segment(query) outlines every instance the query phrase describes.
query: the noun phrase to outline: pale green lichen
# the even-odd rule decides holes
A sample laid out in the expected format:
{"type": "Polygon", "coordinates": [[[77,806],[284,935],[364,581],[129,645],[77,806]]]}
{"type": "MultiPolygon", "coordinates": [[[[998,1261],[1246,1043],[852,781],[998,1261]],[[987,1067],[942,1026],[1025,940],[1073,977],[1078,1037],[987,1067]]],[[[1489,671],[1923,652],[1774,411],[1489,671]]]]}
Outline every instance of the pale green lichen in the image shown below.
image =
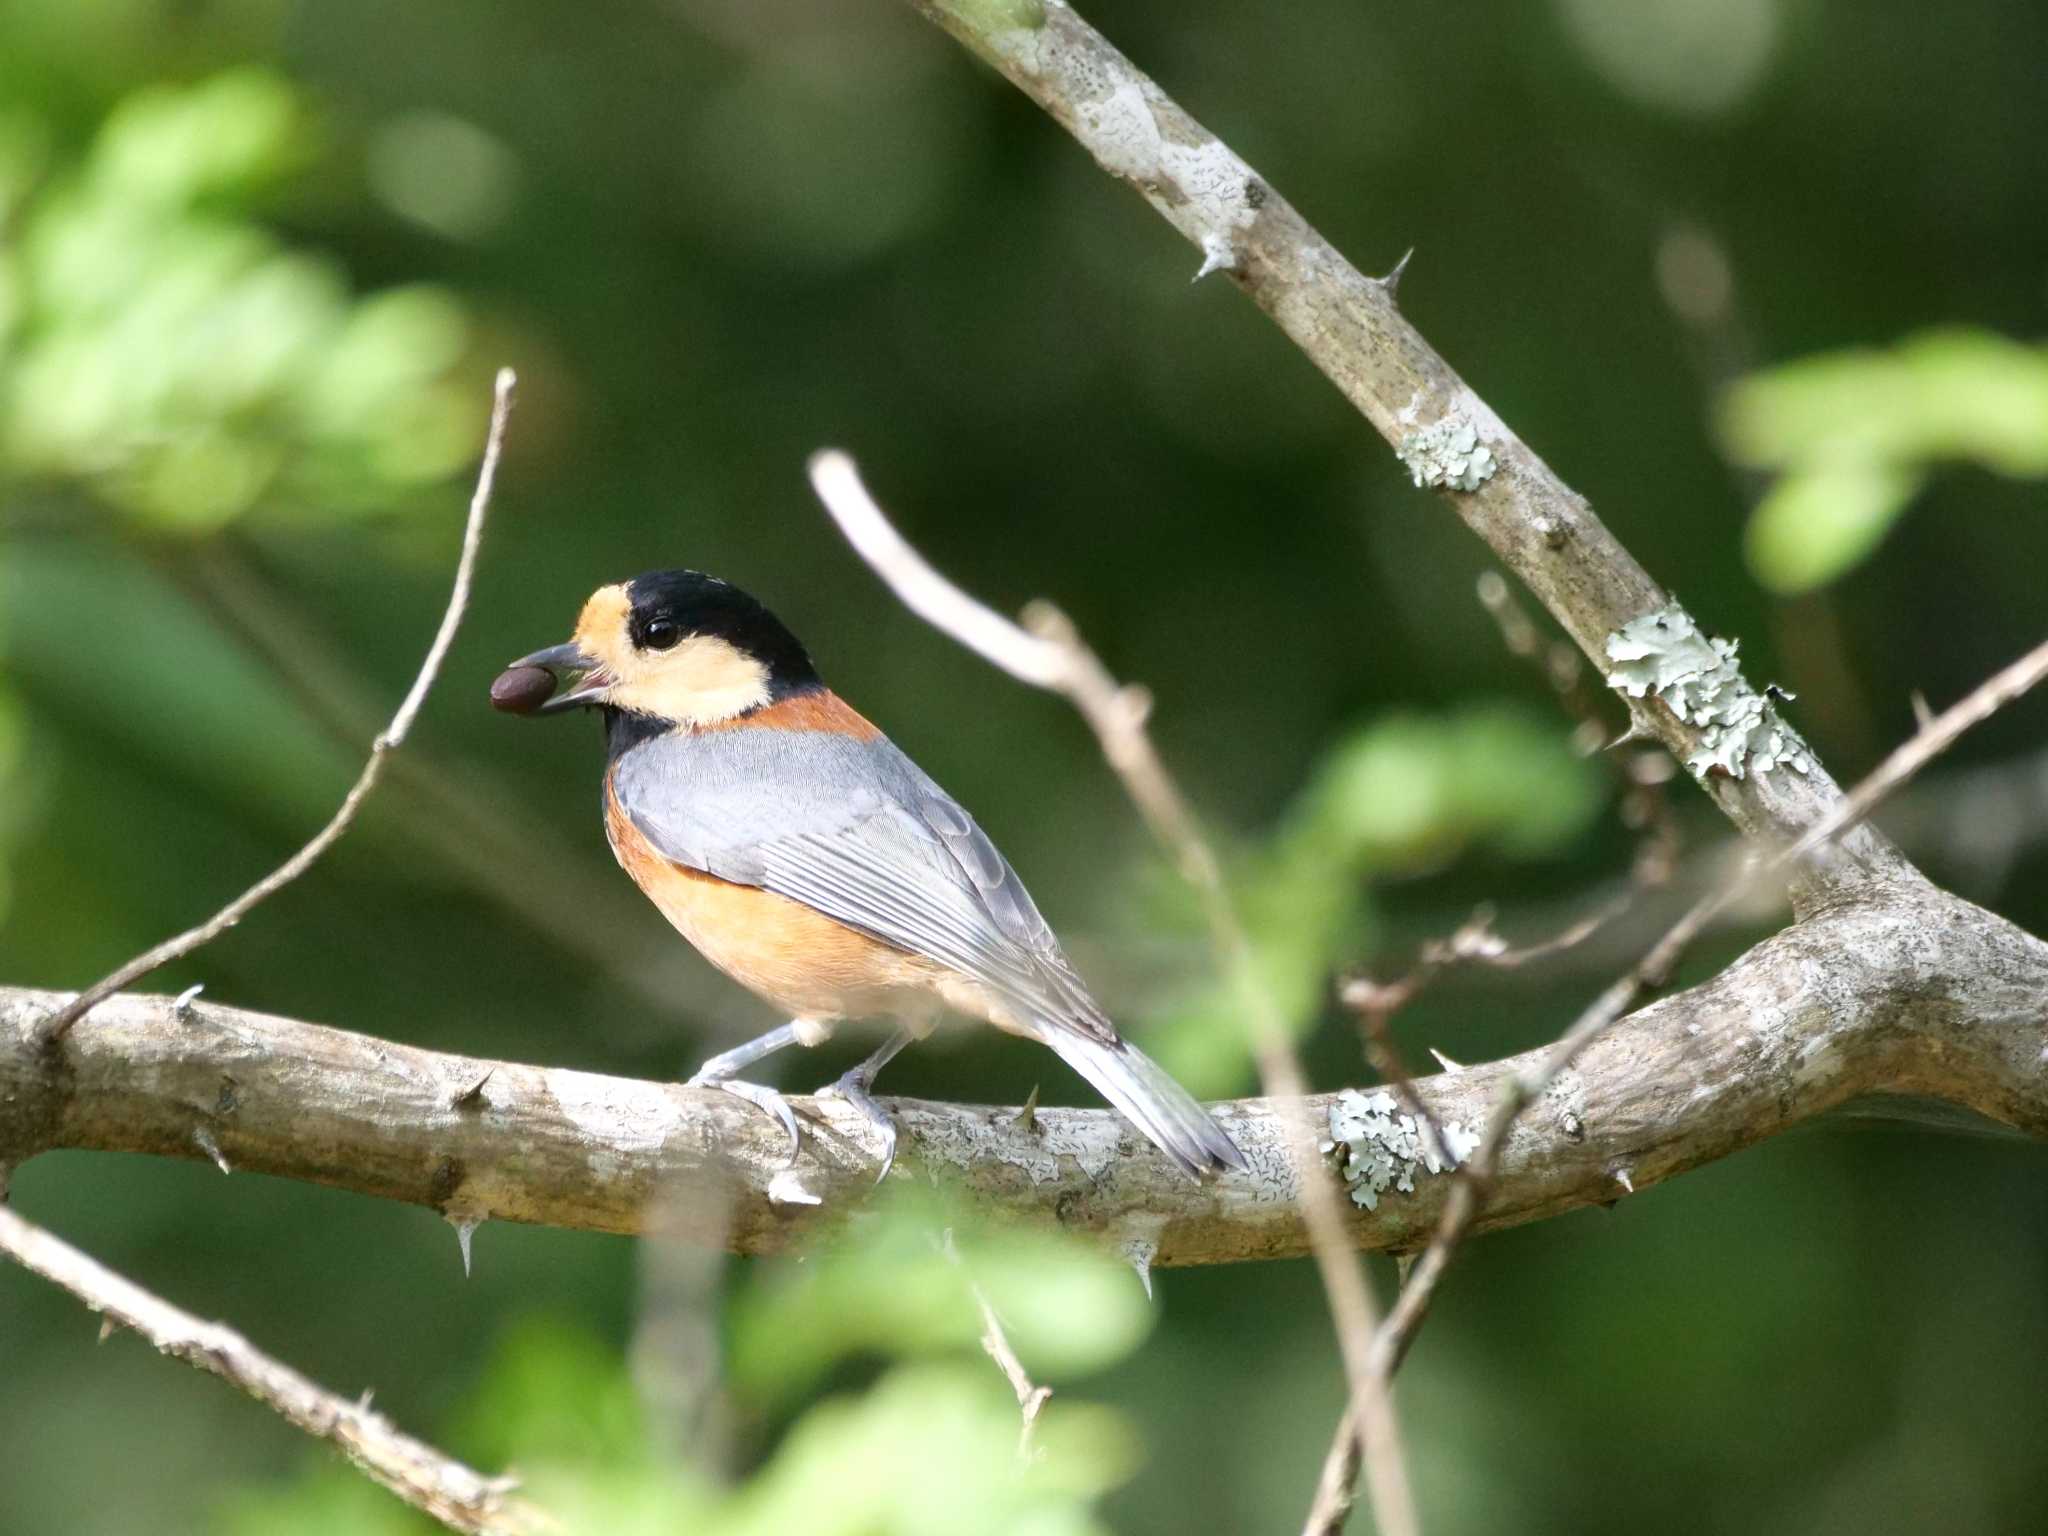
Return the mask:
{"type": "Polygon", "coordinates": [[[1608,636],[1604,646],[1612,665],[1606,676],[1610,686],[1634,699],[1653,693],[1681,720],[1700,729],[1700,746],[1686,758],[1687,769],[1702,781],[1715,769],[1735,779],[1781,767],[1803,774],[1811,768],[1812,758],[1802,739],[1779,718],[1767,699],[1748,686],[1736,664],[1737,642],[1704,636],[1687,613],[1674,602],[1659,611],[1639,617],[1608,636]]]}
{"type": "MultiPolygon", "coordinates": [[[[1328,1111],[1329,1138],[1320,1145],[1325,1155],[1343,1148],[1341,1170],[1351,1200],[1368,1210],[1376,1209],[1380,1196],[1390,1189],[1412,1194],[1417,1172],[1440,1173],[1447,1168],[1428,1129],[1399,1108],[1392,1094],[1382,1088],[1369,1093],[1350,1088],[1340,1092],[1328,1111]]],[[[1442,1149],[1454,1167],[1466,1161],[1481,1138],[1458,1121],[1441,1122],[1442,1149]]]]}
{"type": "Polygon", "coordinates": [[[1494,474],[1499,464],[1492,450],[1480,441],[1476,429],[1452,416],[1406,434],[1396,450],[1417,487],[1440,487],[1468,491],[1476,489],[1494,474]]]}

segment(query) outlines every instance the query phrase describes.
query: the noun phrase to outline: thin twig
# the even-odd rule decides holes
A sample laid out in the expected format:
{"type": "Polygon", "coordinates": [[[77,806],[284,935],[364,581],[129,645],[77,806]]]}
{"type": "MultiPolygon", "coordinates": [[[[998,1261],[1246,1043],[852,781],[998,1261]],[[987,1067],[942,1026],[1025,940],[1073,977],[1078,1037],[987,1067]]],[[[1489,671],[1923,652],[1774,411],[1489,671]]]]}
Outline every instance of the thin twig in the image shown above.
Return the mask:
{"type": "Polygon", "coordinates": [[[1391,983],[1357,975],[1341,985],[1340,1001],[1359,1016],[1368,1064],[1393,1087],[1405,1110],[1418,1122],[1439,1162],[1453,1165],[1438,1118],[1415,1088],[1410,1069],[1391,1032],[1392,1017],[1451,968],[1465,964],[1509,971],[1569,951],[1636,906],[1640,893],[1666,885],[1675,871],[1679,840],[1676,819],[1662,790],[1676,769],[1669,755],[1658,749],[1625,756],[1604,750],[1609,733],[1599,698],[1584,685],[1587,669],[1579,653],[1564,641],[1547,641],[1497,571],[1486,571],[1477,580],[1477,598],[1495,622],[1505,649],[1537,670],[1574,724],[1573,738],[1582,754],[1605,763],[1621,785],[1620,813],[1624,826],[1639,834],[1629,890],[1574,921],[1548,939],[1515,949],[1493,929],[1493,909],[1484,905],[1448,937],[1425,942],[1410,973],[1391,983]]]}
{"type": "Polygon", "coordinates": [[[982,1347],[1003,1373],[1017,1396],[1022,1419],[1017,1450],[1019,1459],[1027,1462],[1032,1459],[1032,1439],[1038,1415],[1054,1392],[1050,1386],[1034,1385],[1008,1341],[997,1312],[977,1284],[970,1289],[983,1319],[982,1347]]]}
{"type": "Polygon", "coordinates": [[[1797,840],[1781,859],[1786,864],[1802,858],[1863,822],[1887,796],[1910,781],[1918,772],[1965,733],[2048,678],[2048,642],[2043,642],[1978,686],[1956,704],[1932,718],[1797,840]]]}
{"type": "Polygon", "coordinates": [[[1482,905],[1448,937],[1425,941],[1410,972],[1386,983],[1361,974],[1344,981],[1338,999],[1359,1017],[1368,1065],[1393,1088],[1405,1111],[1419,1123],[1437,1162],[1454,1166],[1438,1117],[1415,1088],[1411,1070],[1391,1031],[1392,1018],[1448,970],[1464,964],[1509,971],[1568,952],[1635,907],[1641,892],[1667,884],[1674,872],[1679,841],[1675,818],[1661,789],[1675,771],[1671,758],[1659,749],[1626,756],[1603,750],[1609,734],[1600,701],[1583,685],[1587,670],[1579,653],[1564,641],[1545,642],[1541,631],[1512,595],[1504,577],[1488,570],[1477,580],[1477,598],[1496,623],[1505,650],[1538,670],[1575,726],[1573,736],[1583,755],[1603,761],[1620,783],[1622,824],[1640,834],[1629,889],[1545,940],[1515,949],[1494,930],[1492,906],[1482,905]]]}
{"type": "MultiPolygon", "coordinates": [[[[621,950],[618,937],[641,908],[614,880],[594,875],[555,821],[516,809],[517,797],[497,784],[479,761],[444,757],[418,745],[390,758],[384,812],[402,819],[404,835],[424,844],[444,869],[517,917],[534,935],[604,972],[624,989],[672,1011],[677,1001],[672,976],[658,973],[621,950]]],[[[331,745],[352,755],[377,728],[382,711],[336,640],[277,589],[268,574],[232,537],[164,547],[158,567],[231,643],[258,661],[331,745]]]]}
{"type": "Polygon", "coordinates": [[[449,1529],[467,1533],[524,1533],[554,1528],[554,1522],[534,1506],[509,1496],[515,1485],[510,1479],[491,1478],[394,1428],[382,1415],[342,1398],[266,1354],[233,1329],[192,1316],[118,1274],[6,1206],[0,1204],[0,1252],[72,1294],[111,1325],[126,1326],[147,1340],[160,1352],[218,1376],[312,1436],[331,1442],[370,1478],[449,1529]]]}
{"type": "MultiPolygon", "coordinates": [[[[979,1342],[984,1351],[997,1366],[1017,1397],[1021,1418],[1017,1454],[1020,1461],[1028,1463],[1032,1460],[1032,1441],[1038,1416],[1054,1392],[1050,1386],[1034,1384],[1008,1339],[998,1314],[979,1284],[968,1278],[969,1289],[980,1313],[983,1329],[979,1342]]],[[[945,1257],[964,1272],[966,1268],[948,1228],[941,1236],[938,1244],[945,1257]]]]}
{"type": "Polygon", "coordinates": [[[451,596],[417,676],[386,729],[375,739],[363,769],[332,818],[299,851],[204,922],[145,951],[89,987],[42,1022],[37,1035],[43,1046],[53,1046],[93,1007],[161,967],[202,947],[236,924],[256,906],[300,877],[341,837],[380,778],[386,758],[403,743],[446,656],[466,606],[516,380],[507,367],[497,374],[488,436],[468,516],[451,596]]]}
{"type": "MultiPolygon", "coordinates": [[[[950,583],[901,538],[864,485],[850,456],[835,449],[813,454],[808,469],[816,493],[849,541],[911,610],[1021,681],[1065,695],[1094,729],[1103,752],[1157,840],[1196,891],[1204,909],[1214,952],[1252,1026],[1252,1042],[1265,1093],[1291,1106],[1302,1106],[1308,1087],[1285,1022],[1254,972],[1250,947],[1217,861],[1184,797],[1163,765],[1144,727],[1150,699],[1140,690],[1119,685],[1064,615],[1046,604],[1033,604],[1021,629],[950,583]]],[[[1317,1134],[1304,1111],[1284,1115],[1304,1216],[1334,1320],[1381,1530],[1399,1536],[1419,1530],[1388,1392],[1368,1369],[1368,1350],[1377,1325],[1376,1305],[1347,1237],[1340,1195],[1316,1148],[1317,1134]]]]}

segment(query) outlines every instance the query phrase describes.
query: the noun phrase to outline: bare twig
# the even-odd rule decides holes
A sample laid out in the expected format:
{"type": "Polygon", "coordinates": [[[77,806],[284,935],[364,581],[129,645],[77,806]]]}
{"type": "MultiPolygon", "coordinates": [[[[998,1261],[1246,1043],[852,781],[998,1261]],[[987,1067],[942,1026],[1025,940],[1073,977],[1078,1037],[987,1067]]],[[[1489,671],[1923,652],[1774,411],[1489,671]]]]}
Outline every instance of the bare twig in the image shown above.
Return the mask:
{"type": "Polygon", "coordinates": [[[1463,964],[1510,971],[1569,951],[1636,906],[1642,892],[1666,884],[1674,872],[1679,841],[1676,820],[1661,789],[1673,772],[1672,760],[1661,749],[1624,756],[1603,750],[1609,734],[1598,697],[1583,685],[1587,669],[1579,653],[1563,641],[1546,641],[1498,572],[1487,571],[1478,579],[1477,596],[1499,629],[1504,648],[1538,670],[1575,726],[1573,737],[1583,755],[1603,761],[1620,782],[1622,823],[1640,835],[1629,888],[1544,940],[1516,949],[1495,931],[1493,907],[1484,904],[1448,937],[1425,941],[1410,972],[1391,983],[1360,974],[1341,984],[1338,1000],[1359,1017],[1367,1063],[1392,1086],[1407,1113],[1418,1122],[1438,1162],[1453,1166],[1438,1119],[1414,1088],[1413,1075],[1391,1031],[1391,1019],[1448,970],[1463,964]]]}
{"type": "Polygon", "coordinates": [[[332,818],[299,851],[204,922],[145,951],[89,987],[42,1022],[38,1035],[45,1046],[55,1045],[91,1008],[161,967],[205,945],[236,924],[256,906],[300,877],[342,836],[377,783],[387,757],[403,743],[446,656],[466,606],[516,380],[507,367],[497,374],[488,436],[468,516],[450,598],[418,674],[389,724],[375,739],[362,771],[332,818]]]}
{"type": "MultiPolygon", "coordinates": [[[[562,949],[652,1004],[673,1012],[678,1002],[675,973],[648,967],[618,942],[642,910],[637,893],[594,869],[565,836],[557,819],[517,809],[517,800],[474,758],[452,759],[419,746],[389,758],[383,812],[401,819],[405,836],[422,844],[440,867],[519,919],[537,937],[562,949]]],[[[274,587],[269,576],[230,535],[198,543],[183,543],[158,550],[160,569],[229,642],[257,660],[330,744],[352,755],[378,728],[383,710],[336,641],[274,587]]]]}
{"type": "Polygon", "coordinates": [[[233,1329],[192,1316],[109,1269],[6,1206],[0,1204],[0,1252],[67,1291],[112,1325],[126,1326],[161,1352],[222,1378],[308,1434],[333,1444],[370,1478],[449,1529],[467,1533],[527,1533],[555,1528],[554,1522],[529,1503],[511,1497],[512,1480],[487,1477],[429,1445],[401,1433],[363,1403],[347,1401],[267,1355],[233,1329]]]}
{"type": "Polygon", "coordinates": [[[1415,1088],[1412,1071],[1391,1032],[1392,1017],[1448,970],[1461,964],[1509,971],[1571,950],[1636,904],[1634,891],[1612,899],[1548,939],[1514,949],[1493,929],[1494,910],[1483,904],[1449,937],[1424,942],[1414,967],[1397,981],[1384,983],[1363,975],[1350,977],[1339,986],[1339,1002],[1359,1017],[1368,1065],[1395,1090],[1405,1109],[1422,1127],[1437,1161],[1447,1167],[1455,1165],[1436,1115],[1415,1088]]]}
{"type": "Polygon", "coordinates": [[[1356,1432],[1351,1409],[1347,1406],[1326,1455],[1303,1531],[1303,1536],[1340,1536],[1355,1506],[1359,1465],[1359,1437],[1356,1432]]]}
{"type": "Polygon", "coordinates": [[[1801,859],[1860,824],[1886,799],[1965,733],[2048,678],[2048,642],[2042,643],[1979,685],[1957,703],[1933,717],[1797,840],[1781,859],[1785,864],[1801,859]]]}
{"type": "Polygon", "coordinates": [[[1246,1017],[1265,1092],[1293,1109],[1283,1117],[1306,1225],[1331,1308],[1357,1416],[1375,1507],[1383,1530],[1398,1536],[1418,1529],[1389,1395],[1367,1371],[1367,1353],[1377,1322],[1374,1298],[1346,1239],[1341,1197],[1316,1150],[1317,1132],[1306,1115],[1307,1084],[1283,1017],[1255,975],[1249,944],[1215,856],[1144,728],[1150,701],[1141,691],[1118,684],[1065,616],[1046,603],[1033,604],[1021,629],[953,585],[901,538],[865,487],[851,458],[836,449],[814,454],[808,467],[815,491],[849,540],[908,608],[1021,681],[1064,695],[1083,715],[1155,838],[1195,890],[1203,906],[1217,963],[1231,984],[1246,1017]]]}
{"type": "Polygon", "coordinates": [[[1018,1457],[1028,1462],[1032,1457],[1032,1438],[1038,1416],[1054,1391],[1050,1386],[1034,1385],[1008,1342],[995,1309],[979,1287],[974,1286],[972,1293],[982,1316],[984,1327],[980,1342],[984,1350],[1002,1371],[1018,1398],[1021,1417],[1018,1457]]]}
{"type": "MultiPolygon", "coordinates": [[[[1009,1342],[998,1313],[979,1284],[968,1278],[968,1285],[981,1317],[983,1329],[979,1342],[984,1351],[997,1366],[1017,1397],[1021,1418],[1017,1455],[1020,1461],[1029,1462],[1032,1458],[1032,1441],[1038,1416],[1053,1393],[1051,1386],[1035,1385],[1009,1342]]],[[[948,1229],[939,1238],[939,1247],[946,1258],[964,1271],[966,1267],[953,1241],[952,1231],[948,1229]]]]}

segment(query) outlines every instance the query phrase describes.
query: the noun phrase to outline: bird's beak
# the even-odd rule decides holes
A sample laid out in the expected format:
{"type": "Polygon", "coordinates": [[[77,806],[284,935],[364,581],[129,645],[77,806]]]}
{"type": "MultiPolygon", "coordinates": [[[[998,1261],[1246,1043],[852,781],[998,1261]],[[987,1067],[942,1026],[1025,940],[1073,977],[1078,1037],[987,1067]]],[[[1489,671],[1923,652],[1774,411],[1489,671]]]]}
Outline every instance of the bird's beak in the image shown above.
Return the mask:
{"type": "Polygon", "coordinates": [[[538,651],[519,659],[511,666],[541,668],[558,675],[558,691],[532,712],[538,714],[552,714],[583,706],[602,702],[602,697],[614,680],[601,663],[570,641],[538,651]]]}

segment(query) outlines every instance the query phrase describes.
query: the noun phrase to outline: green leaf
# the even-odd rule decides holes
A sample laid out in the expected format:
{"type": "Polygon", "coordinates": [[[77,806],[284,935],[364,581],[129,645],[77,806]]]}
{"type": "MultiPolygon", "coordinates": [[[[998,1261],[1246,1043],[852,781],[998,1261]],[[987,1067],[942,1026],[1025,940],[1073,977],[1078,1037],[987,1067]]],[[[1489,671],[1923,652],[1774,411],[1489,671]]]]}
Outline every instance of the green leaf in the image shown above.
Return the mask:
{"type": "Polygon", "coordinates": [[[1752,517],[1746,537],[1750,562],[1759,579],[1781,592],[1800,592],[1832,580],[1867,557],[1919,490],[1927,473],[1944,462],[1966,462],[2014,477],[2048,476],[2048,350],[1979,330],[1957,328],[1921,333],[1888,350],[1852,350],[1806,358],[1754,374],[1737,385],[1722,402],[1721,427],[1729,452],[1736,461],[1782,473],[1752,517]]]}
{"type": "Polygon", "coordinates": [[[1554,721],[1539,721],[1517,708],[1487,705],[1465,709],[1443,717],[1392,716],[1350,736],[1328,754],[1284,823],[1279,844],[1291,861],[1331,863],[1364,875],[1434,863],[1477,841],[1491,841],[1518,855],[1537,855],[1562,845],[1584,828],[1600,806],[1604,789],[1588,765],[1571,751],[1567,732],[1554,721]]]}
{"type": "Polygon", "coordinates": [[[95,148],[89,173],[122,200],[182,204],[214,192],[249,192],[294,168],[302,142],[303,122],[294,90],[284,79],[258,68],[227,72],[188,88],[154,87],[127,98],[106,121],[95,148]]]}
{"type": "Polygon", "coordinates": [[[1821,467],[1787,475],[1774,485],[1753,512],[1745,536],[1748,561],[1759,579],[1777,592],[1792,594],[1822,586],[1860,563],[1878,544],[1920,488],[1923,477],[1910,471],[1854,463],[1821,467]]]}

